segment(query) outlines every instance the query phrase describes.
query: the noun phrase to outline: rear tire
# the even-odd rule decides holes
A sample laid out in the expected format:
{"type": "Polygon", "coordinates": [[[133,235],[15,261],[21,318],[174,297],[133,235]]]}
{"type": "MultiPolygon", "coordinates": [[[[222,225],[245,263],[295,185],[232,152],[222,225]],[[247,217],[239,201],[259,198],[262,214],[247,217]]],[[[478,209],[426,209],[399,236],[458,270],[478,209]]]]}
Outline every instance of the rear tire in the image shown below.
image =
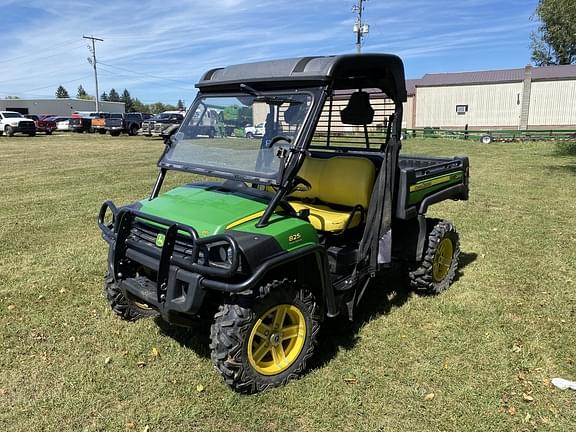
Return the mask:
{"type": "Polygon", "coordinates": [[[309,290],[297,287],[292,283],[285,280],[271,283],[261,288],[262,295],[253,299],[242,296],[232,296],[221,306],[215,316],[215,320],[211,328],[211,357],[215,367],[223,377],[226,383],[237,392],[249,394],[286,384],[291,379],[299,377],[305,369],[307,361],[313,354],[320,325],[320,308],[313,295],[309,290]]]}
{"type": "Polygon", "coordinates": [[[486,144],[490,144],[494,141],[493,140],[492,136],[488,135],[483,135],[480,139],[481,143],[486,144]]]}
{"type": "Polygon", "coordinates": [[[246,138],[251,139],[255,138],[254,137],[253,133],[249,132],[247,133],[246,134],[246,138]]]}
{"type": "Polygon", "coordinates": [[[145,309],[137,306],[126,298],[108,271],[106,273],[104,279],[104,291],[108,302],[113,312],[122,319],[128,321],[135,321],[142,318],[158,316],[158,312],[152,309],[145,309]]]}
{"type": "Polygon", "coordinates": [[[430,219],[427,224],[429,228],[426,247],[422,261],[417,269],[409,273],[410,285],[416,292],[426,295],[435,295],[445,290],[452,284],[457,270],[460,251],[459,236],[453,224],[447,221],[430,219]]]}

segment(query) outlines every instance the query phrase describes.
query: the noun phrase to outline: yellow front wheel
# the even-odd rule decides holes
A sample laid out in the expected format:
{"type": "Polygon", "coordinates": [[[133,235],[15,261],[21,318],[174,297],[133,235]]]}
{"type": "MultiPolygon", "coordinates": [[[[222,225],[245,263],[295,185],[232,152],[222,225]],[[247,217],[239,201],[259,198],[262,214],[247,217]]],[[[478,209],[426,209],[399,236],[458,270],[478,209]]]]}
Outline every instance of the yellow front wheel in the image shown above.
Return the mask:
{"type": "Polygon", "coordinates": [[[298,307],[288,304],[282,304],[267,310],[256,322],[251,331],[247,348],[248,358],[251,366],[259,373],[263,375],[274,375],[284,372],[294,363],[302,351],[306,335],[306,321],[302,312],[298,307]]]}
{"type": "Polygon", "coordinates": [[[284,280],[272,282],[261,288],[260,292],[264,294],[252,299],[242,297],[221,306],[211,329],[211,358],[227,384],[241,393],[253,393],[284,384],[290,379],[298,377],[305,369],[306,361],[313,353],[320,324],[320,309],[315,297],[310,290],[298,287],[294,282],[284,280]]]}

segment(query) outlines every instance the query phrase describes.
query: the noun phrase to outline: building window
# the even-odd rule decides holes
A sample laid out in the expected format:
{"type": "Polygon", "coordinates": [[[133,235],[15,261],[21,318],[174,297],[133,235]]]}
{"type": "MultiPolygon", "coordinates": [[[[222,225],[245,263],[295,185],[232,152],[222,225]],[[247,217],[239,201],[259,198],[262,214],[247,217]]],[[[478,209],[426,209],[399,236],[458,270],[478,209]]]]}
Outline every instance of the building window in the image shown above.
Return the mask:
{"type": "Polygon", "coordinates": [[[465,115],[468,111],[468,105],[456,105],[456,113],[459,115],[465,115]]]}

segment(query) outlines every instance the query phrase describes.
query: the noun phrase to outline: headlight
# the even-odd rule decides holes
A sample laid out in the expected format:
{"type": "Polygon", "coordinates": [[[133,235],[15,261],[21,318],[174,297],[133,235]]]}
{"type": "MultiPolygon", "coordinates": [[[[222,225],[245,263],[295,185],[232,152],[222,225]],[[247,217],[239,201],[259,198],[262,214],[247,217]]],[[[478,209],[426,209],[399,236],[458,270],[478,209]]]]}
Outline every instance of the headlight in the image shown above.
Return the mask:
{"type": "Polygon", "coordinates": [[[233,258],[233,251],[231,246],[227,243],[218,243],[213,245],[209,245],[208,252],[208,265],[213,267],[226,268],[230,268],[232,264],[233,258]]]}
{"type": "Polygon", "coordinates": [[[18,126],[19,122],[17,119],[16,121],[14,121],[10,122],[10,125],[13,126],[18,126]]]}

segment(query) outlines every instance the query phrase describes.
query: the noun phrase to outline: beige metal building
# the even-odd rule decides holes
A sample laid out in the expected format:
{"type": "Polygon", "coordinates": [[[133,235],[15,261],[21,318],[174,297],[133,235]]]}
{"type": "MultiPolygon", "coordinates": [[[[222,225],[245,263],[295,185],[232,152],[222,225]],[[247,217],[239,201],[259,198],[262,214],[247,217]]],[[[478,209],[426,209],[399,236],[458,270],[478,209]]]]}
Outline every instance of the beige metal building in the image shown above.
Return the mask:
{"type": "MultiPolygon", "coordinates": [[[[411,122],[416,128],[435,127],[451,129],[462,129],[467,125],[472,129],[576,129],[576,65],[534,67],[528,66],[524,69],[438,74],[428,74],[415,82],[415,107],[412,118],[407,121],[407,127],[411,122]]],[[[409,114],[411,108],[406,108],[405,115],[409,114]]]]}
{"type": "MultiPolygon", "coordinates": [[[[95,101],[91,100],[74,99],[66,98],[58,99],[0,99],[0,111],[15,111],[24,114],[34,114],[36,115],[49,114],[64,116],[68,116],[77,111],[95,111],[95,101]]],[[[118,102],[112,102],[100,101],[100,111],[112,113],[125,113],[125,104],[118,102]]]]}

